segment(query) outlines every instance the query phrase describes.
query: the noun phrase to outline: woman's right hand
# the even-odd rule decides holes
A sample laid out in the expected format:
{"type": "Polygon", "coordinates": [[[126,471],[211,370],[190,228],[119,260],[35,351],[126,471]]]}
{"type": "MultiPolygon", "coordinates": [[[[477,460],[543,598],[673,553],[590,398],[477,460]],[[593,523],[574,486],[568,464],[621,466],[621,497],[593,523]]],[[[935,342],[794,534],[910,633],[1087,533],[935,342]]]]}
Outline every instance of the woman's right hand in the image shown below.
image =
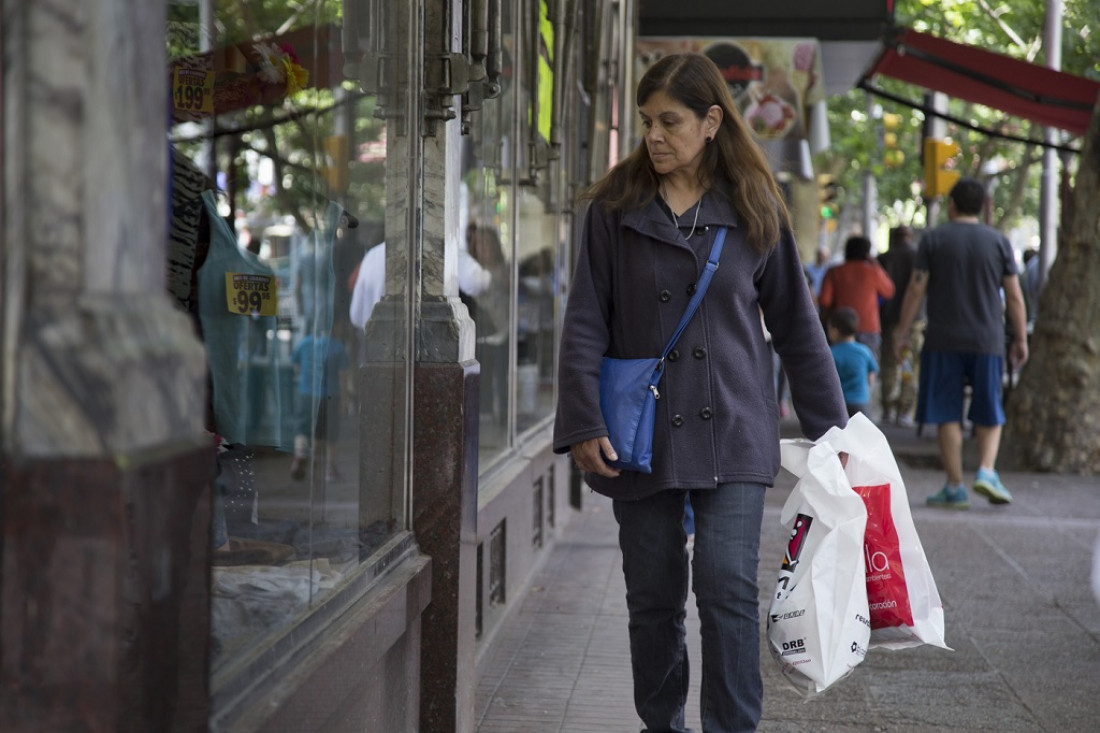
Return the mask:
{"type": "Polygon", "coordinates": [[[622,471],[611,466],[603,459],[605,455],[611,460],[616,460],[617,456],[607,436],[587,440],[579,443],[573,444],[570,448],[573,459],[582,471],[594,473],[607,477],[618,477],[622,471]]]}

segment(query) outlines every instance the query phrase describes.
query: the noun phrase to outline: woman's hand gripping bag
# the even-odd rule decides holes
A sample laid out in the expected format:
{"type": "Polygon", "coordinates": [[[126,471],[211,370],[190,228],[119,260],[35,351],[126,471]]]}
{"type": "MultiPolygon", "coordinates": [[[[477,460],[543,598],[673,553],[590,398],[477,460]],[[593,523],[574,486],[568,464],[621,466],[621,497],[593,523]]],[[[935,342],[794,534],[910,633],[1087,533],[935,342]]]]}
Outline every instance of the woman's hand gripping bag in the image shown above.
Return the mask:
{"type": "Polygon", "coordinates": [[[770,650],[785,676],[806,699],[814,697],[851,672],[865,658],[870,634],[863,553],[863,538],[866,513],[863,501],[852,491],[833,447],[800,440],[782,440],[782,465],[799,479],[781,512],[781,522],[791,530],[768,617],[767,634],[770,650]]]}
{"type": "Polygon", "coordinates": [[[860,413],[851,418],[844,429],[833,428],[818,441],[848,454],[845,472],[853,490],[866,502],[867,514],[864,547],[871,628],[870,648],[900,649],[925,644],[947,648],[944,639],[944,617],[942,605],[930,568],[914,525],[904,483],[887,439],[868,417],[860,413]]]}

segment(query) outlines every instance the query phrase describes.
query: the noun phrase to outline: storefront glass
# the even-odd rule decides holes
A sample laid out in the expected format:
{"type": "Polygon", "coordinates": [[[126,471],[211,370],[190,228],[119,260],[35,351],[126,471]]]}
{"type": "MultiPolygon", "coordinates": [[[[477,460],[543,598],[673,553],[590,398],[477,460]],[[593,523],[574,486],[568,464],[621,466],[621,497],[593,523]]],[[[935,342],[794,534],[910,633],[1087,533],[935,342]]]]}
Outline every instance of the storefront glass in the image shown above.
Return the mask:
{"type": "Polygon", "coordinates": [[[517,250],[518,263],[517,312],[517,430],[521,433],[539,424],[553,412],[555,357],[555,295],[559,279],[555,244],[558,240],[559,218],[547,208],[549,182],[543,182],[539,187],[521,189],[519,200],[519,241],[523,244],[517,250]]]}
{"type": "Polygon", "coordinates": [[[483,111],[473,119],[469,135],[463,137],[463,223],[466,253],[477,265],[461,264],[460,291],[477,329],[476,355],[481,367],[479,456],[482,473],[491,469],[529,428],[545,423],[553,411],[554,342],[557,226],[560,220],[551,207],[552,168],[550,164],[549,127],[554,78],[549,53],[554,41],[546,4],[527,0],[515,6],[505,2],[501,8],[503,70],[500,96],[485,101],[483,111]],[[487,274],[485,287],[471,274],[479,265],[487,274]]]}
{"type": "Polygon", "coordinates": [[[516,428],[519,435],[545,421],[553,412],[553,391],[555,343],[555,297],[557,293],[561,215],[573,202],[563,200],[561,181],[565,171],[558,127],[564,118],[565,109],[555,109],[555,105],[563,106],[568,93],[565,59],[555,58],[564,28],[556,26],[550,3],[529,0],[530,17],[538,17],[538,24],[523,23],[520,35],[524,48],[520,68],[520,106],[523,111],[518,178],[520,184],[517,195],[517,285],[516,428]]]}
{"type": "MultiPolygon", "coordinates": [[[[360,368],[367,350],[367,323],[377,302],[388,302],[386,325],[375,324],[372,337],[403,345],[409,310],[404,279],[386,276],[387,267],[408,252],[403,240],[380,258],[367,253],[384,239],[389,159],[408,133],[409,95],[400,92],[409,63],[398,3],[360,3],[367,17],[349,19],[341,0],[240,2],[224,0],[168,0],[166,35],[172,105],[168,136],[172,157],[168,290],[193,319],[209,354],[210,388],[207,396],[208,428],[219,449],[214,504],[212,607],[214,675],[262,652],[323,601],[330,598],[406,528],[404,448],[389,446],[384,488],[360,478],[375,472],[361,449],[361,404],[367,399],[360,368]]],[[[399,363],[392,370],[388,434],[408,435],[406,371],[399,363]]],[[[390,359],[408,359],[397,349],[390,359]]]]}
{"type": "Polygon", "coordinates": [[[513,314],[513,288],[515,268],[514,181],[512,166],[515,159],[516,133],[516,86],[511,72],[514,34],[510,33],[515,19],[512,5],[504,3],[501,8],[501,24],[505,32],[504,68],[510,71],[500,79],[499,95],[484,102],[482,112],[473,117],[469,133],[461,139],[464,148],[460,225],[466,236],[460,255],[459,276],[460,297],[467,307],[476,329],[475,355],[480,365],[479,464],[484,469],[504,454],[510,446],[514,331],[513,314]]]}

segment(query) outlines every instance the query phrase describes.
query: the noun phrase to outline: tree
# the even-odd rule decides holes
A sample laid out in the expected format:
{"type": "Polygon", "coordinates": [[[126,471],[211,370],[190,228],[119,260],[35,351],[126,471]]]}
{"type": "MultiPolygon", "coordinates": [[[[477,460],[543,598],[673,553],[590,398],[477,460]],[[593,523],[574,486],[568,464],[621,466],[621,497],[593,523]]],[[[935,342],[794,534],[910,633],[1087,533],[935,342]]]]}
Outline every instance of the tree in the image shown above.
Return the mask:
{"type": "Polygon", "coordinates": [[[1085,139],[1072,197],[1069,201],[1067,223],[1059,240],[1058,254],[1041,295],[1037,320],[1029,344],[1032,356],[1007,402],[1007,421],[1002,452],[1003,462],[1019,469],[1082,474],[1100,472],[1100,335],[1095,327],[1100,317],[1100,241],[1100,100],[1096,102],[1085,139]]]}
{"type": "MultiPolygon", "coordinates": [[[[817,171],[834,175],[844,190],[858,192],[862,176],[870,170],[877,182],[879,213],[889,225],[901,223],[924,227],[924,202],[920,197],[921,169],[919,155],[924,115],[921,111],[886,99],[877,100],[884,112],[902,115],[898,142],[907,153],[903,165],[884,166],[876,128],[880,122],[867,116],[867,94],[859,89],[828,99],[830,130],[834,133],[831,149],[815,160],[817,171]]],[[[1021,217],[1036,214],[1038,206],[1042,127],[963,100],[949,100],[948,114],[999,134],[1030,139],[1036,143],[1023,143],[977,132],[948,122],[948,135],[963,148],[958,167],[963,174],[994,182],[992,224],[1002,229],[1013,227],[1021,217]]],[[[1035,63],[1042,63],[1042,44],[1045,15],[1045,0],[1017,0],[1010,4],[991,5],[987,0],[898,0],[896,14],[897,24],[961,43],[980,47],[1035,63]]],[[[1062,68],[1071,73],[1100,78],[1100,35],[1089,31],[1100,13],[1100,0],[1066,0],[1064,7],[1062,68]]],[[[920,106],[923,90],[892,79],[880,78],[874,82],[886,92],[920,106]]]]}
{"type": "MultiPolygon", "coordinates": [[[[343,129],[357,147],[384,140],[385,121],[375,116],[376,98],[360,93],[355,83],[346,79],[338,90],[311,85],[286,98],[270,99],[217,115],[214,137],[217,164],[228,199],[231,226],[235,226],[234,214],[239,207],[248,211],[252,224],[262,227],[290,215],[299,231],[309,234],[323,215],[330,199],[337,199],[364,221],[381,221],[384,216],[384,163],[363,159],[358,147],[350,151],[355,161],[346,190],[335,190],[323,176],[326,160],[324,140],[341,127],[336,118],[342,117],[343,129]],[[260,200],[246,195],[262,158],[270,163],[271,181],[260,200]]],[[[215,46],[222,50],[294,31],[340,27],[343,7],[340,0],[253,0],[249,2],[217,2],[214,22],[215,46]]],[[[171,2],[168,6],[166,29],[168,55],[171,60],[200,55],[200,13],[198,3],[171,2]]],[[[197,134],[189,125],[175,131],[171,139],[179,153],[192,160],[204,159],[211,130],[197,134]]]]}

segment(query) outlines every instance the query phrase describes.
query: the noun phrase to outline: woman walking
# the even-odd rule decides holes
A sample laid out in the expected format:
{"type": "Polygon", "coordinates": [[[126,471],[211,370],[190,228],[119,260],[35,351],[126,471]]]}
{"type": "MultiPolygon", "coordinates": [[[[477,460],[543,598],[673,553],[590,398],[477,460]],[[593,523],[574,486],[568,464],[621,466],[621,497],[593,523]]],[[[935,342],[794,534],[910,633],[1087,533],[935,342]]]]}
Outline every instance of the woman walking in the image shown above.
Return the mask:
{"type": "Polygon", "coordinates": [[[778,410],[771,352],[761,327],[761,314],[788,376],[793,403],[805,436],[815,438],[848,420],[841,389],[794,242],[784,201],[765,159],[739,114],[719,69],[705,55],[667,55],[646,71],[635,96],[646,140],[588,192],[589,208],[566,313],[561,349],[554,449],[571,453],[591,488],[613,499],[626,582],[635,705],[647,731],[688,731],[684,718],[689,676],[684,622],[689,578],[684,517],[685,497],[690,490],[695,517],[695,543],[691,561],[703,643],[701,690],[702,725],[706,733],[754,731],[762,714],[757,571],[765,488],[772,484],[780,468],[778,410]],[[668,357],[657,404],[651,474],[616,469],[607,462],[616,459],[599,406],[599,376],[602,357],[637,358],[659,356],[682,316],[719,229],[727,229],[720,265],[699,309],[668,357]]]}

